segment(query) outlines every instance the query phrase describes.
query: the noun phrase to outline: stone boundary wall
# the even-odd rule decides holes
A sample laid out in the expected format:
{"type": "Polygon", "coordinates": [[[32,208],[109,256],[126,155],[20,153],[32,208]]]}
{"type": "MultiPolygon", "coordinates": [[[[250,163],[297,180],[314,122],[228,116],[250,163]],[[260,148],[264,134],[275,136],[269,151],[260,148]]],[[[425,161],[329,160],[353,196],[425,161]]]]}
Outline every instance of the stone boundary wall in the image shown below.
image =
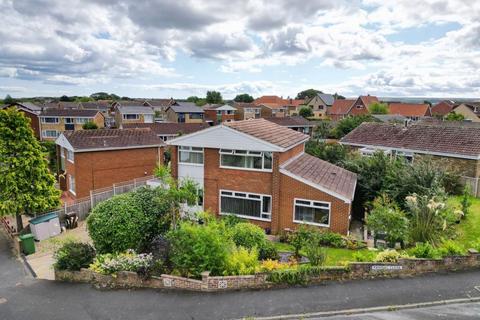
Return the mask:
{"type": "MultiPolygon", "coordinates": [[[[213,292],[246,289],[257,289],[275,287],[284,287],[285,284],[272,283],[267,281],[268,273],[259,273],[254,275],[236,276],[210,276],[208,271],[203,273],[201,280],[187,278],[163,274],[159,277],[154,276],[144,279],[136,273],[123,271],[113,275],[102,275],[87,269],[79,271],[55,270],[55,280],[62,281],[90,283],[99,288],[143,288],[176,289],[194,291],[213,292]]],[[[317,276],[308,278],[308,283],[318,283],[328,281],[367,279],[391,277],[413,276],[431,272],[464,270],[480,268],[480,254],[472,249],[467,256],[449,256],[442,259],[401,259],[396,263],[385,263],[363,262],[350,263],[348,267],[327,267],[317,276]]]]}

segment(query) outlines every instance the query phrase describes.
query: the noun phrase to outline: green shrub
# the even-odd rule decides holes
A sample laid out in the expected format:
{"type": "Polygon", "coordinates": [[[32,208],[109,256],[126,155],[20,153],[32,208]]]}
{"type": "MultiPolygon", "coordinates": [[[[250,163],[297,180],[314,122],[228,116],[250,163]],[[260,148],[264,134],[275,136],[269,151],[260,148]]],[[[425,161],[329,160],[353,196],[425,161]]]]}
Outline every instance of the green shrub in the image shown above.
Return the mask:
{"type": "Polygon", "coordinates": [[[409,250],[409,254],[416,257],[417,258],[421,258],[432,259],[437,258],[439,254],[437,250],[429,243],[425,243],[417,243],[414,248],[413,248],[409,250]]]}
{"type": "Polygon", "coordinates": [[[353,257],[354,261],[359,262],[371,262],[375,260],[377,253],[374,251],[358,251],[353,254],[353,257]]]}
{"type": "Polygon", "coordinates": [[[93,261],[95,257],[95,250],[90,244],[71,241],[66,243],[56,251],[54,255],[55,263],[54,267],[59,270],[63,270],[78,271],[82,268],[88,268],[93,261]]]}
{"type": "Polygon", "coordinates": [[[266,241],[265,233],[263,229],[251,223],[247,222],[238,223],[231,228],[231,235],[232,239],[237,246],[242,246],[249,249],[256,247],[258,248],[263,246],[266,241]]]}
{"type": "Polygon", "coordinates": [[[325,268],[307,265],[301,265],[294,269],[283,269],[275,270],[268,274],[267,281],[275,283],[283,283],[291,285],[302,285],[307,284],[310,278],[313,277],[319,276],[324,269],[325,268]]]}
{"type": "Polygon", "coordinates": [[[299,228],[289,235],[288,239],[288,243],[292,245],[294,248],[294,255],[297,257],[301,256],[300,255],[300,251],[306,242],[312,238],[317,232],[317,231],[312,228],[305,225],[300,225],[299,228]]]}
{"type": "Polygon", "coordinates": [[[386,250],[379,253],[378,254],[374,260],[376,262],[381,262],[394,263],[398,262],[399,259],[407,256],[403,256],[398,252],[397,251],[392,249],[393,250],[386,250]]]}
{"type": "Polygon", "coordinates": [[[326,249],[320,246],[318,241],[312,239],[312,240],[307,241],[304,246],[303,249],[309,261],[312,266],[320,266],[324,264],[326,260],[327,256],[326,249]]]}
{"type": "Polygon", "coordinates": [[[222,219],[227,227],[234,227],[235,225],[245,221],[244,219],[240,218],[235,215],[231,214],[227,214],[229,215],[224,215],[223,214],[222,219]]]}
{"type": "Polygon", "coordinates": [[[187,276],[200,277],[201,273],[205,271],[210,271],[212,275],[221,275],[225,269],[229,253],[234,245],[227,232],[222,221],[209,221],[208,223],[200,225],[185,221],[180,223],[178,228],[168,232],[167,237],[170,241],[171,245],[171,260],[173,268],[183,276],[187,276]]]}
{"type": "Polygon", "coordinates": [[[258,247],[259,255],[259,260],[265,260],[269,259],[271,260],[275,260],[279,259],[279,255],[277,250],[273,243],[269,241],[265,241],[265,242],[259,249],[258,247]]]}
{"type": "Polygon", "coordinates": [[[128,271],[135,272],[141,275],[147,276],[150,272],[150,270],[154,265],[153,254],[138,254],[133,250],[127,250],[125,253],[111,254],[110,253],[98,255],[90,266],[90,269],[95,272],[108,275],[109,274],[115,274],[120,271],[128,271]]]}
{"type": "Polygon", "coordinates": [[[140,188],[133,192],[128,193],[116,196],[100,203],[93,209],[87,220],[88,231],[96,249],[100,253],[110,253],[123,252],[129,249],[143,250],[148,246],[155,235],[161,233],[165,232],[169,224],[168,213],[168,203],[164,201],[161,189],[140,188]]]}
{"type": "Polygon", "coordinates": [[[319,236],[319,244],[324,246],[328,246],[338,248],[342,248],[346,246],[346,242],[340,234],[329,231],[325,231],[327,232],[318,232],[319,236]]]}
{"type": "Polygon", "coordinates": [[[258,265],[258,254],[256,248],[248,249],[241,247],[235,247],[229,255],[227,261],[225,268],[224,275],[247,275],[254,274],[256,269],[258,265]]]}
{"type": "Polygon", "coordinates": [[[455,242],[452,240],[446,240],[442,242],[442,243],[438,250],[439,250],[439,252],[442,257],[449,256],[463,255],[465,252],[463,248],[455,242]]]}

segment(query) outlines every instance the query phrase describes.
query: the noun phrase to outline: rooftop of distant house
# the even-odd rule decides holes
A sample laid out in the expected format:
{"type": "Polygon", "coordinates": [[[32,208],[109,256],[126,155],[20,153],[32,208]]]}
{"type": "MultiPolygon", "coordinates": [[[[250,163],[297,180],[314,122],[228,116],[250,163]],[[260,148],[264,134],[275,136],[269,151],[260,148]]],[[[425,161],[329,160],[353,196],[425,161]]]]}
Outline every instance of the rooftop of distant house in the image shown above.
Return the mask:
{"type": "Polygon", "coordinates": [[[192,102],[178,102],[174,105],[169,106],[169,109],[172,109],[174,112],[179,113],[204,113],[203,109],[192,102]]]}
{"type": "Polygon", "coordinates": [[[95,117],[99,112],[98,110],[86,109],[44,109],[40,114],[41,117],[95,117]]]}
{"type": "Polygon", "coordinates": [[[268,117],[264,119],[282,126],[291,127],[314,127],[315,125],[314,123],[308,120],[301,116],[291,116],[287,117],[268,117]]]}
{"type": "Polygon", "coordinates": [[[428,104],[408,103],[390,103],[388,106],[390,114],[395,115],[402,115],[406,117],[421,117],[430,115],[430,107],[428,104]]]}
{"type": "Polygon", "coordinates": [[[148,128],[152,131],[159,135],[168,135],[187,134],[199,131],[206,128],[210,127],[210,125],[203,123],[180,123],[163,122],[159,123],[146,123],[128,124],[124,124],[123,127],[124,129],[143,128],[148,128]]]}
{"type": "Polygon", "coordinates": [[[152,107],[144,106],[139,106],[121,105],[117,105],[117,107],[116,107],[119,111],[120,113],[125,114],[154,114],[152,107]]]}

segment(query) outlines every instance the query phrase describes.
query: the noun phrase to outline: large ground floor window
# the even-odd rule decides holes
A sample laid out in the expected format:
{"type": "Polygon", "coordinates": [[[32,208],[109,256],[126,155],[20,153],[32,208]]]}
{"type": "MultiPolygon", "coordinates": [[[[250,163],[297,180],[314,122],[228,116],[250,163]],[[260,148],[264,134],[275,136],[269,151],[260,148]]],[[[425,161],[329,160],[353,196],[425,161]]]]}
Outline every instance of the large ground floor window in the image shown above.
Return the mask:
{"type": "Polygon", "coordinates": [[[294,222],[300,223],[304,223],[309,224],[328,227],[330,224],[330,217],[331,205],[327,202],[323,202],[312,200],[298,199],[294,199],[294,222]]]}
{"type": "Polygon", "coordinates": [[[224,190],[220,190],[220,214],[232,214],[244,218],[269,221],[271,220],[271,196],[269,195],[258,194],[224,190]]]}

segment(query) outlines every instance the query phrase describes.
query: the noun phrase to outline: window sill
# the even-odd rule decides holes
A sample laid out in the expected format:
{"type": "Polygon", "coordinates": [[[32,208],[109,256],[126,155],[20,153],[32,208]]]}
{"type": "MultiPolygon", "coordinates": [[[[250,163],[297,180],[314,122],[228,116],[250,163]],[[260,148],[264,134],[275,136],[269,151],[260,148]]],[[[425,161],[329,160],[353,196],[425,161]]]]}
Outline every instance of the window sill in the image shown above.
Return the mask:
{"type": "Polygon", "coordinates": [[[182,165],[195,166],[199,167],[203,167],[205,165],[203,164],[192,163],[178,162],[179,166],[180,164],[182,165]]]}
{"type": "Polygon", "coordinates": [[[257,169],[247,168],[237,167],[223,166],[221,164],[219,168],[223,169],[238,170],[249,171],[258,172],[262,172],[271,173],[274,171],[271,169],[257,169]]]}
{"type": "Polygon", "coordinates": [[[301,224],[311,225],[320,227],[324,227],[329,228],[330,226],[330,225],[311,222],[295,220],[293,220],[294,223],[301,224]]]}
{"type": "Polygon", "coordinates": [[[232,215],[240,218],[252,220],[262,221],[267,222],[271,222],[271,218],[269,219],[265,218],[255,217],[243,215],[234,214],[228,213],[224,213],[220,212],[220,215],[225,216],[232,215]]]}

